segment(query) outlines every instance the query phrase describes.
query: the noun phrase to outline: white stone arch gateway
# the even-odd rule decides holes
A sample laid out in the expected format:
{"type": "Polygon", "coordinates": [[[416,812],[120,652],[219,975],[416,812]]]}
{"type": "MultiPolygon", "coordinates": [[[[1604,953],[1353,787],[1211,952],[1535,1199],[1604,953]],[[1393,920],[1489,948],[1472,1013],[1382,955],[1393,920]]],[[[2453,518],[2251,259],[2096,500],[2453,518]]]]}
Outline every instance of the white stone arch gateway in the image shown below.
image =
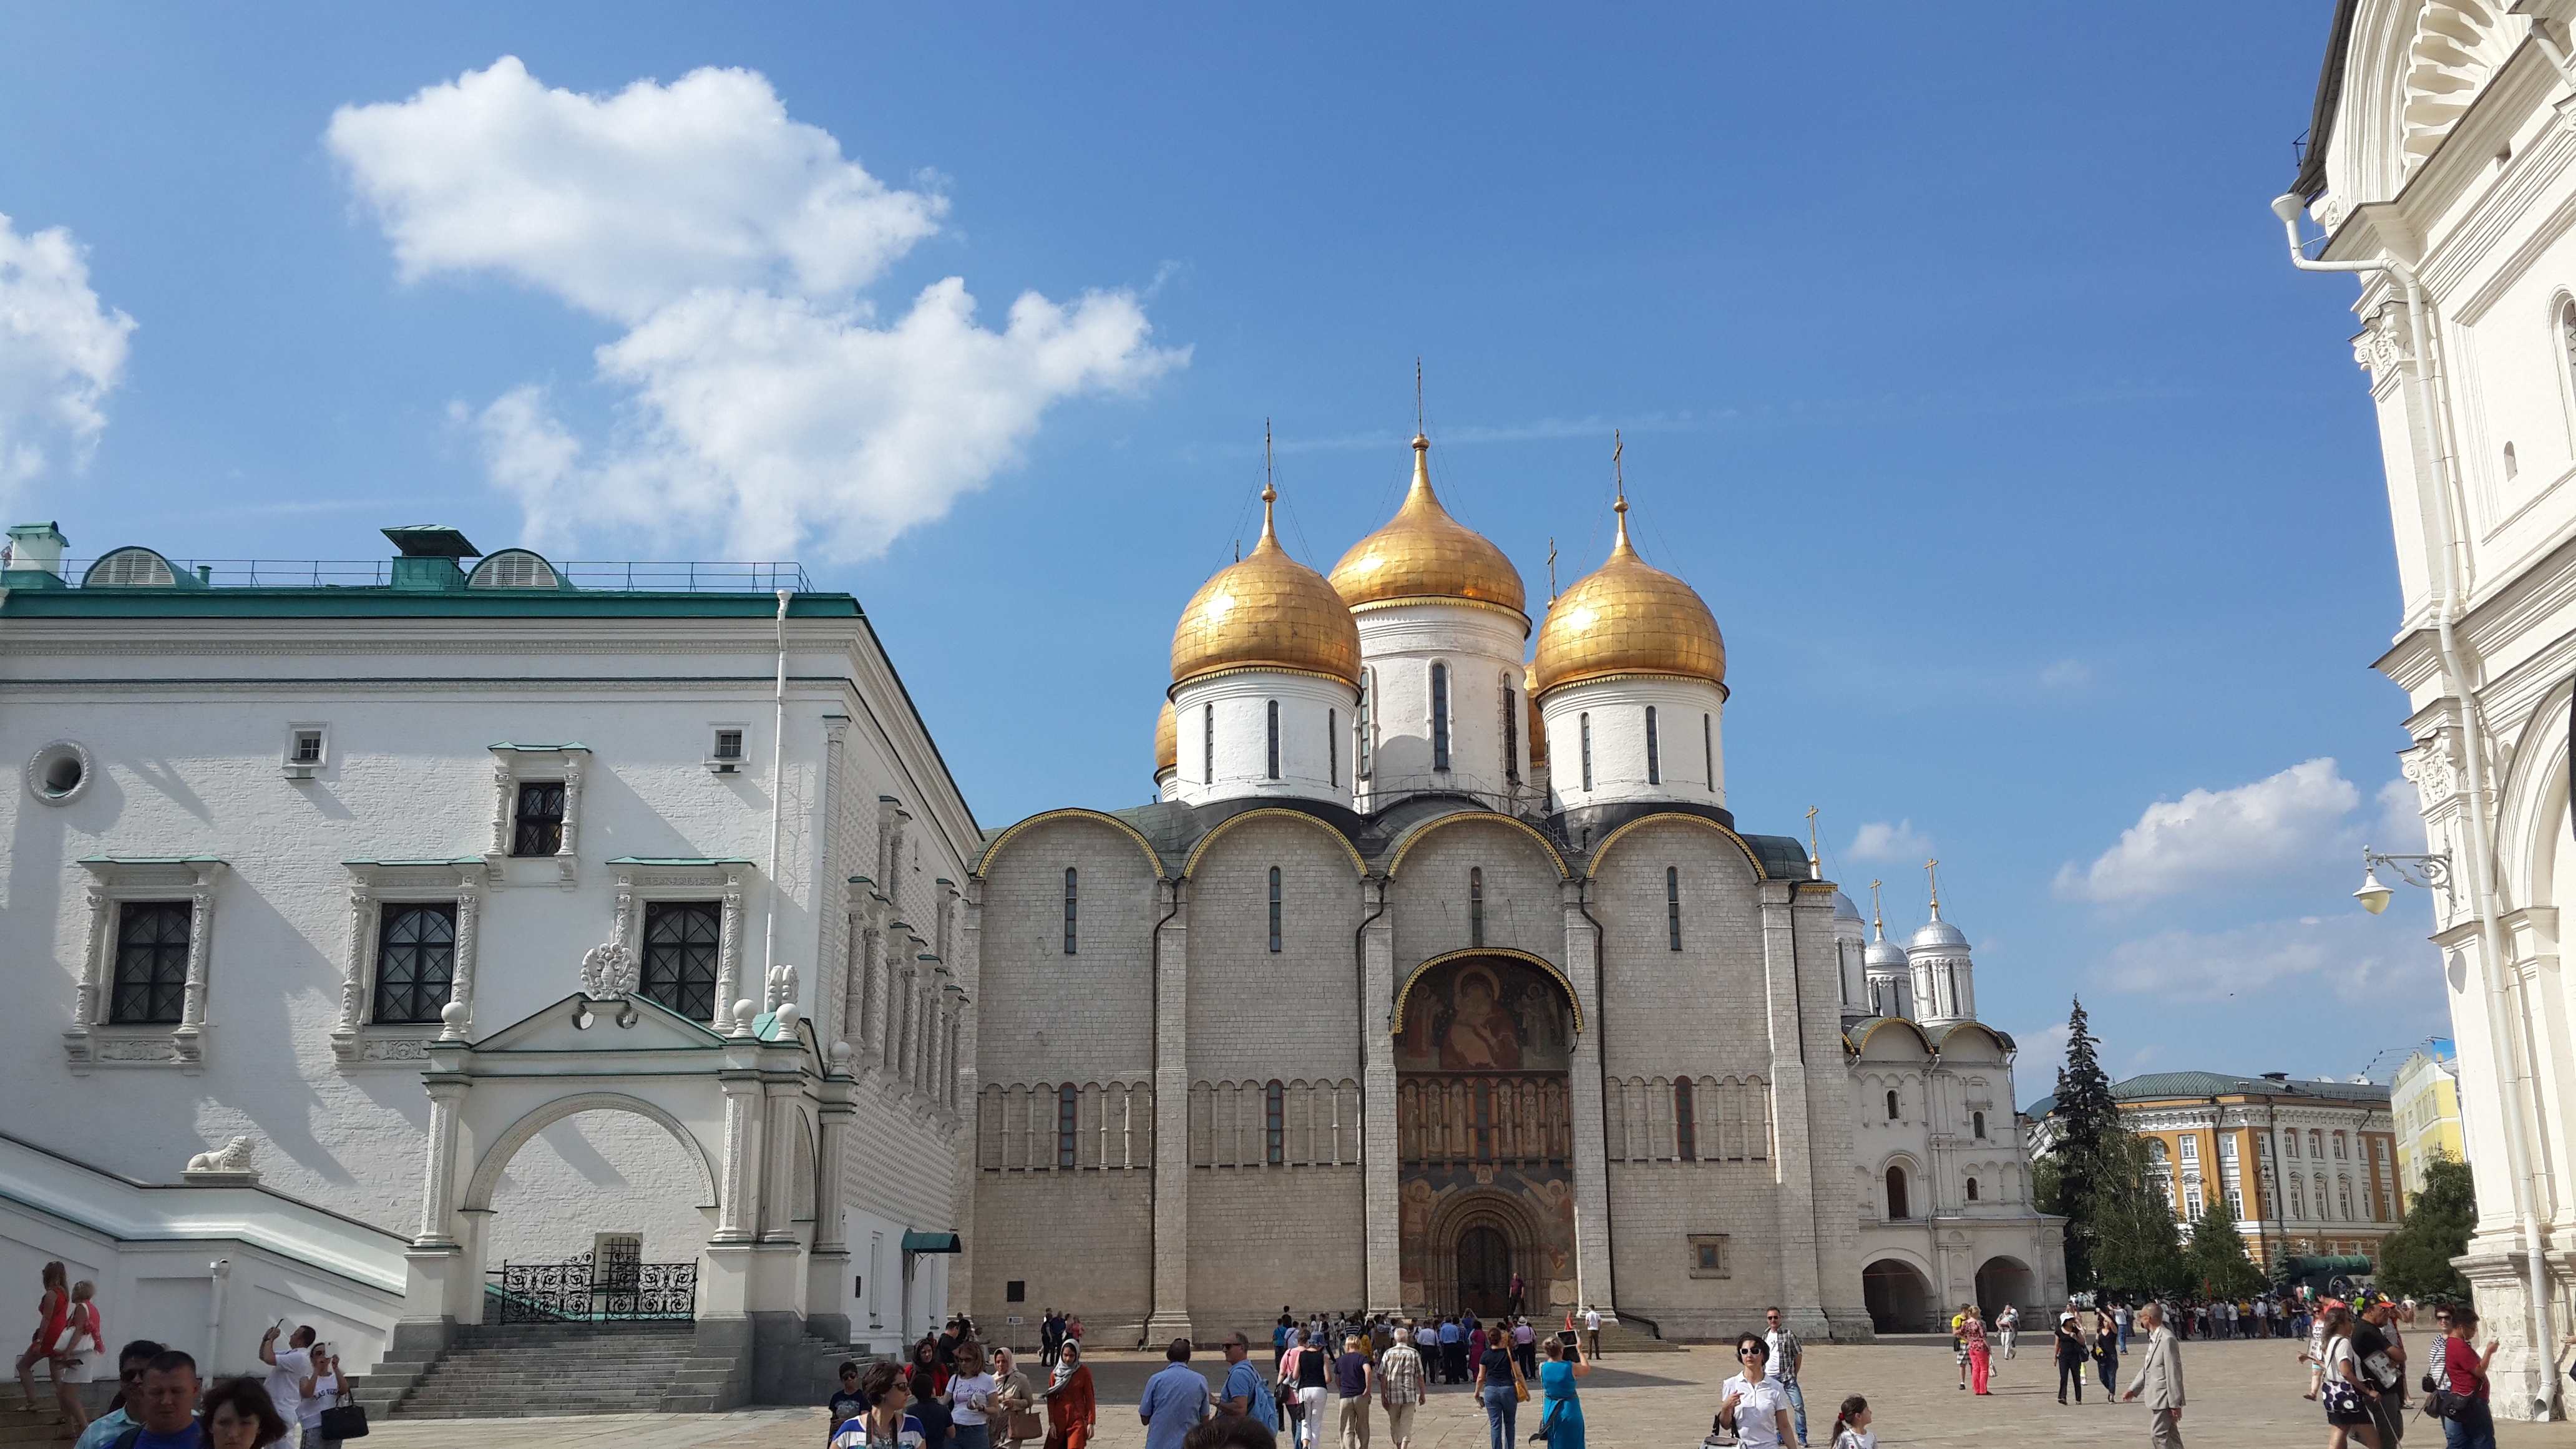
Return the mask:
{"type": "Polygon", "coordinates": [[[808,1371],[798,1346],[809,1338],[841,1343],[849,1333],[839,1290],[848,1265],[839,1182],[853,1106],[845,1045],[827,1049],[792,1005],[757,1015],[745,1001],[727,1032],[679,1015],[644,997],[573,995],[479,1041],[466,1039],[460,1019],[429,1046],[424,1082],[431,1104],[421,1222],[407,1257],[405,1304],[391,1347],[394,1359],[430,1359],[485,1316],[484,1251],[494,1193],[511,1159],[545,1127],[585,1111],[619,1111],[651,1120],[671,1136],[694,1166],[715,1225],[697,1256],[694,1304],[696,1367],[726,1369],[718,1407],[801,1389],[808,1371]],[[808,1119],[819,1129],[819,1145],[804,1150],[808,1119]]]}

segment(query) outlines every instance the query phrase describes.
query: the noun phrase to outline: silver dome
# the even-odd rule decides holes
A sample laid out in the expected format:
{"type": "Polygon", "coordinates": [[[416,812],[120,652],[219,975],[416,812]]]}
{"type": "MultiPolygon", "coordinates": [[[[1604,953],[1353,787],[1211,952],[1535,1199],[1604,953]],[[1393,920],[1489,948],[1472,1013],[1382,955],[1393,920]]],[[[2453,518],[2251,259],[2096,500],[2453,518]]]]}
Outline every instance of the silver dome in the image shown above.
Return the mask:
{"type": "Polygon", "coordinates": [[[1881,936],[1869,942],[1864,953],[1865,969],[1873,970],[1902,971],[1908,969],[1909,959],[1903,948],[1881,936]]]}
{"type": "Polygon", "coordinates": [[[1838,890],[1835,895],[1835,916],[1837,920],[1849,919],[1856,922],[1864,919],[1858,911],[1855,902],[1846,894],[1838,890]]]}
{"type": "Polygon", "coordinates": [[[1936,918],[1917,931],[1909,944],[1912,949],[1940,947],[1964,947],[1969,943],[1963,933],[1954,925],[1936,918]]]}

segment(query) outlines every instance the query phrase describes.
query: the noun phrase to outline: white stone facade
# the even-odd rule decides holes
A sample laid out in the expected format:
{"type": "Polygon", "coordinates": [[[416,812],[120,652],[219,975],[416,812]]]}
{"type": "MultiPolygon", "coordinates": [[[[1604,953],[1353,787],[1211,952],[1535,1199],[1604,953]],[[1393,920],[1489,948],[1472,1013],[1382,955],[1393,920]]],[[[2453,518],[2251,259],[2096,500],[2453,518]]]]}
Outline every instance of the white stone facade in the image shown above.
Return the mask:
{"type": "Polygon", "coordinates": [[[745,1393],[773,1390],[749,1345],[799,1333],[890,1344],[944,1312],[944,1257],[900,1253],[905,1231],[952,1231],[958,1184],[948,1172],[972,1059],[975,944],[961,902],[978,832],[867,624],[848,596],[797,592],[782,623],[773,595],[432,588],[90,588],[33,568],[26,550],[0,590],[0,753],[25,765],[0,811],[13,844],[0,950],[19,966],[0,1073],[15,1109],[0,1156],[0,1271],[25,1272],[78,1238],[110,1321],[242,1367],[264,1321],[302,1315],[363,1365],[404,1334],[481,1317],[487,1269],[590,1252],[597,1233],[639,1234],[647,1260],[697,1263],[701,1327],[724,1318],[744,1350],[745,1393]],[[183,1164],[246,1137],[262,1203],[184,1210],[183,1164]],[[628,985],[695,1003],[643,1014],[617,990],[585,1009],[585,956],[614,943],[639,977],[628,985]],[[155,1221],[239,1218],[175,1265],[155,1221]],[[572,1044],[537,1071],[507,1043],[550,1029],[572,1044]],[[687,1082],[620,1086],[655,1051],[687,1082]],[[727,1105],[733,1056],[760,1098],[727,1105]],[[426,960],[445,978],[424,994],[412,974],[426,960]],[[304,1221],[330,1222],[345,1244],[322,1245],[304,1221]]]}
{"type": "Polygon", "coordinates": [[[2486,1326],[2503,1339],[2495,1398],[2499,1415],[2554,1417],[2562,1385],[2551,1363],[2576,1274],[2576,1065],[2570,1058],[2571,992],[2560,966],[2558,909],[2576,887],[2568,818],[2567,717],[2576,617],[2576,311],[2576,85],[2567,0],[2531,0],[2508,7],[2441,0],[2359,0],[2338,10],[2305,167],[2279,209],[2324,265],[2359,280],[2353,349],[2378,412],[2403,603],[2393,646],[2377,666],[2411,695],[2405,775],[2417,785],[2432,852],[2447,856],[2452,879],[2434,893],[2440,968],[2449,988],[2468,1156],[2476,1175],[2481,1222],[2465,1260],[2486,1326]]]}

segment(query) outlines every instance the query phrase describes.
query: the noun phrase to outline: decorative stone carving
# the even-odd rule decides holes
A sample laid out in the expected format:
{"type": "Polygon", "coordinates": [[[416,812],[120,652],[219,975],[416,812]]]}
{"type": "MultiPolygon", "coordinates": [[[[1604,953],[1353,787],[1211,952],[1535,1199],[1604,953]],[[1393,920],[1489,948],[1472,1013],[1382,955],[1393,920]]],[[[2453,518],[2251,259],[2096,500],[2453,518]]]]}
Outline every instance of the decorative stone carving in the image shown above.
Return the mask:
{"type": "Polygon", "coordinates": [[[766,972],[764,1010],[774,1013],[784,1004],[794,1001],[798,993],[797,969],[791,964],[779,964],[766,972]]]}
{"type": "Polygon", "coordinates": [[[236,1135],[221,1149],[195,1155],[183,1170],[183,1179],[191,1185],[206,1186],[256,1186],[260,1176],[252,1161],[252,1139],[246,1135],[236,1135]]]}
{"type": "Polygon", "coordinates": [[[2356,364],[2373,374],[2374,379],[2386,376],[2412,355],[2406,309],[2390,302],[2365,320],[2364,329],[2352,339],[2356,364]]]}
{"type": "Polygon", "coordinates": [[[2403,167],[2409,175],[2434,153],[2528,30],[2528,22],[2507,15],[2505,0],[2427,0],[2420,10],[2405,69],[2403,167]]]}
{"type": "Polygon", "coordinates": [[[2415,747],[2400,753],[2401,773],[2418,788],[2421,811],[2428,815],[2460,792],[2463,771],[2450,735],[2444,732],[2417,742],[2415,747]]]}
{"type": "Polygon", "coordinates": [[[582,980],[585,993],[594,1000],[609,1000],[623,998],[633,993],[639,982],[640,968],[635,956],[622,941],[612,939],[589,950],[582,960],[582,980]]]}

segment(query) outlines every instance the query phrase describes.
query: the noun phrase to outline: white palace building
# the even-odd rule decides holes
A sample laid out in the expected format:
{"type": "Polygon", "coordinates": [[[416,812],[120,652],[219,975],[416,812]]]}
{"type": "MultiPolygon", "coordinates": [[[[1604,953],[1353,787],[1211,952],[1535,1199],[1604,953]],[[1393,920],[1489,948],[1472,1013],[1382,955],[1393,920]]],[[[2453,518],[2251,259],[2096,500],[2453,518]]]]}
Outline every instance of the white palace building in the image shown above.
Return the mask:
{"type": "Polygon", "coordinates": [[[14,1009],[0,1023],[0,1283],[58,1258],[97,1283],[111,1339],[149,1333],[236,1368],[279,1317],[316,1324],[386,1403],[434,1388],[440,1358],[537,1325],[657,1324],[674,1352],[663,1408],[803,1398],[846,1345],[890,1351],[957,1310],[1030,1339],[1040,1305],[1074,1307],[1106,1342],[1263,1326],[1278,1308],[1491,1309],[1515,1270],[1546,1315],[1587,1303],[1671,1338],[1731,1334],[1775,1302],[1814,1337],[1924,1328],[1960,1300],[2038,1305],[2064,1293],[2059,1220],[2038,1213],[2014,1107],[2011,1039],[1978,1023],[1968,939],[1938,912],[1902,946],[1868,923],[1793,838],[1739,833],[1724,800],[1724,641],[1700,596],[1627,543],[1531,622],[1518,573],[1439,505],[1420,439],[1404,508],[1326,577],[1264,538],[1184,609],[1158,738],[1158,804],[978,826],[857,601],[782,565],[566,565],[429,526],[385,530],[399,555],[376,563],[197,567],[136,545],[73,564],[52,524],[15,527],[0,587],[0,754],[13,761],[0,952],[14,1009]]]}

